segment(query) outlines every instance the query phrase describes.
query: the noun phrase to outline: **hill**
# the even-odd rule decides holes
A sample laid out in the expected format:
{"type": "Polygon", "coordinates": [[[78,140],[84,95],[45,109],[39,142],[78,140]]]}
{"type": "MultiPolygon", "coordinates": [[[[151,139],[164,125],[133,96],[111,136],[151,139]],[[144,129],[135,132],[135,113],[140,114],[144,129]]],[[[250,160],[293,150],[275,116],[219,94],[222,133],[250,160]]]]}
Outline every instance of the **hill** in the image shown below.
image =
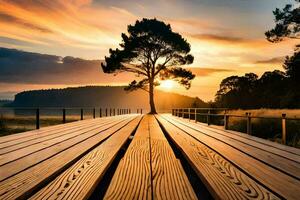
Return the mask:
{"type": "MultiPolygon", "coordinates": [[[[148,94],[144,91],[141,90],[132,92],[127,92],[120,86],[87,86],[83,87],[57,89],[25,91],[17,94],[16,93],[14,101],[9,105],[16,107],[85,107],[130,108],[134,109],[137,108],[142,108],[148,110],[148,94]]],[[[155,94],[155,101],[158,112],[159,111],[167,110],[176,107],[190,107],[195,104],[199,107],[207,107],[206,103],[198,98],[194,98],[174,93],[170,93],[157,90],[155,94]]]]}

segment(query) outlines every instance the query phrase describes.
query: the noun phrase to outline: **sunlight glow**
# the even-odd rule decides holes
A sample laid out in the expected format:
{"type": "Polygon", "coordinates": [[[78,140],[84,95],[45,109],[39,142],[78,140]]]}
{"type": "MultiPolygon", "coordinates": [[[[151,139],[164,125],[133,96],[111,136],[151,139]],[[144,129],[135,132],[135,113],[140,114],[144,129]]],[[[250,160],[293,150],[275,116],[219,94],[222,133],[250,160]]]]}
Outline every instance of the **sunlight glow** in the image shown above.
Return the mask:
{"type": "Polygon", "coordinates": [[[164,80],[166,81],[162,81],[160,85],[161,88],[167,90],[169,90],[173,88],[174,86],[174,81],[170,80],[164,80]]]}

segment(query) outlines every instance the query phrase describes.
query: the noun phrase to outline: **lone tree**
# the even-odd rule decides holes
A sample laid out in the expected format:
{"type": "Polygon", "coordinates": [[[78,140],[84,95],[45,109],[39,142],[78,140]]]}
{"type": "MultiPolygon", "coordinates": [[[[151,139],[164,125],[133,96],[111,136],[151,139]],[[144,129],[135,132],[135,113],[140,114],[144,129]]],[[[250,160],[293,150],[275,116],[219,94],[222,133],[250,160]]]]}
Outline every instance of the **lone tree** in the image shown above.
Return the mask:
{"type": "MultiPolygon", "coordinates": [[[[274,28],[266,32],[265,34],[267,38],[270,42],[278,42],[282,41],[282,39],[286,37],[289,38],[300,39],[300,6],[294,6],[290,4],[288,4],[282,9],[277,9],[273,11],[273,13],[275,17],[275,22],[276,24],[274,28]]],[[[300,2],[300,0],[295,0],[296,2],[300,2]]]]}
{"type": "Polygon", "coordinates": [[[142,89],[149,93],[150,113],[155,114],[156,110],[154,102],[154,87],[159,85],[161,80],[172,79],[189,89],[191,85],[191,81],[196,76],[190,71],[180,67],[180,66],[190,64],[193,62],[194,57],[190,54],[190,45],[180,34],[173,32],[170,25],[155,19],[144,19],[140,21],[136,21],[135,25],[128,25],[128,34],[122,33],[122,42],[120,45],[121,49],[109,50],[110,56],[105,58],[105,63],[101,64],[102,68],[105,73],[112,73],[127,72],[134,73],[140,80],[133,80],[124,90],[130,91],[142,89]]]}

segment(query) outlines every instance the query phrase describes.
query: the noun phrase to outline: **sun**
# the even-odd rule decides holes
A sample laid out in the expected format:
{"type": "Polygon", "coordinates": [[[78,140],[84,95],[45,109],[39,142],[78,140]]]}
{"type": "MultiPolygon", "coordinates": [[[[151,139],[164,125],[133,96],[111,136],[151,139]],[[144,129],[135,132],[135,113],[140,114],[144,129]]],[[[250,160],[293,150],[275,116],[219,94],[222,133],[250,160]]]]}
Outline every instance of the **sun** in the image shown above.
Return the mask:
{"type": "Polygon", "coordinates": [[[166,81],[162,81],[160,84],[160,87],[163,89],[169,90],[173,88],[174,86],[174,81],[170,80],[164,80],[166,81]]]}

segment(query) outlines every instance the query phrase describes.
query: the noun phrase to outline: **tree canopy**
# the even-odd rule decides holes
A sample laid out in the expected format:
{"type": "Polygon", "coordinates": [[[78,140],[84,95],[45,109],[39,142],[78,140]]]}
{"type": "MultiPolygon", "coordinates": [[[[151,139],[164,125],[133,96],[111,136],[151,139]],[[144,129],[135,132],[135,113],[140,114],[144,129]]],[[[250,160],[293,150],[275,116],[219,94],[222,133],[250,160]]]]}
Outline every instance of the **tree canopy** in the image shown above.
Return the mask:
{"type": "Polygon", "coordinates": [[[194,57],[189,53],[191,49],[189,43],[178,33],[173,32],[170,25],[156,19],[142,19],[141,21],[137,21],[134,25],[128,25],[128,34],[122,33],[122,41],[119,48],[109,50],[110,56],[105,58],[105,63],[102,63],[102,68],[105,73],[114,73],[127,72],[134,73],[138,78],[138,80],[133,80],[126,88],[126,90],[130,91],[138,89],[143,89],[149,93],[149,100],[151,111],[151,113],[156,113],[154,102],[154,87],[159,85],[161,80],[172,79],[183,85],[186,89],[190,88],[192,79],[196,76],[190,71],[181,67],[181,66],[193,63],[194,57]]]}
{"type": "Polygon", "coordinates": [[[296,50],[293,56],[287,56],[284,62],[283,67],[285,71],[275,70],[271,72],[265,72],[259,79],[256,74],[250,73],[246,74],[243,76],[231,76],[223,80],[220,85],[220,88],[217,92],[215,102],[216,106],[220,107],[239,108],[300,108],[300,92],[299,88],[300,78],[300,51],[296,50]]]}
{"type": "MultiPolygon", "coordinates": [[[[273,13],[275,17],[275,22],[276,24],[274,28],[266,32],[265,34],[267,38],[270,42],[277,42],[282,41],[282,39],[286,37],[291,38],[295,38],[300,39],[300,6],[296,4],[296,6],[291,5],[293,4],[288,4],[282,9],[277,8],[277,9],[273,11],[273,13]]],[[[300,0],[294,0],[297,2],[300,2],[300,0]]]]}

